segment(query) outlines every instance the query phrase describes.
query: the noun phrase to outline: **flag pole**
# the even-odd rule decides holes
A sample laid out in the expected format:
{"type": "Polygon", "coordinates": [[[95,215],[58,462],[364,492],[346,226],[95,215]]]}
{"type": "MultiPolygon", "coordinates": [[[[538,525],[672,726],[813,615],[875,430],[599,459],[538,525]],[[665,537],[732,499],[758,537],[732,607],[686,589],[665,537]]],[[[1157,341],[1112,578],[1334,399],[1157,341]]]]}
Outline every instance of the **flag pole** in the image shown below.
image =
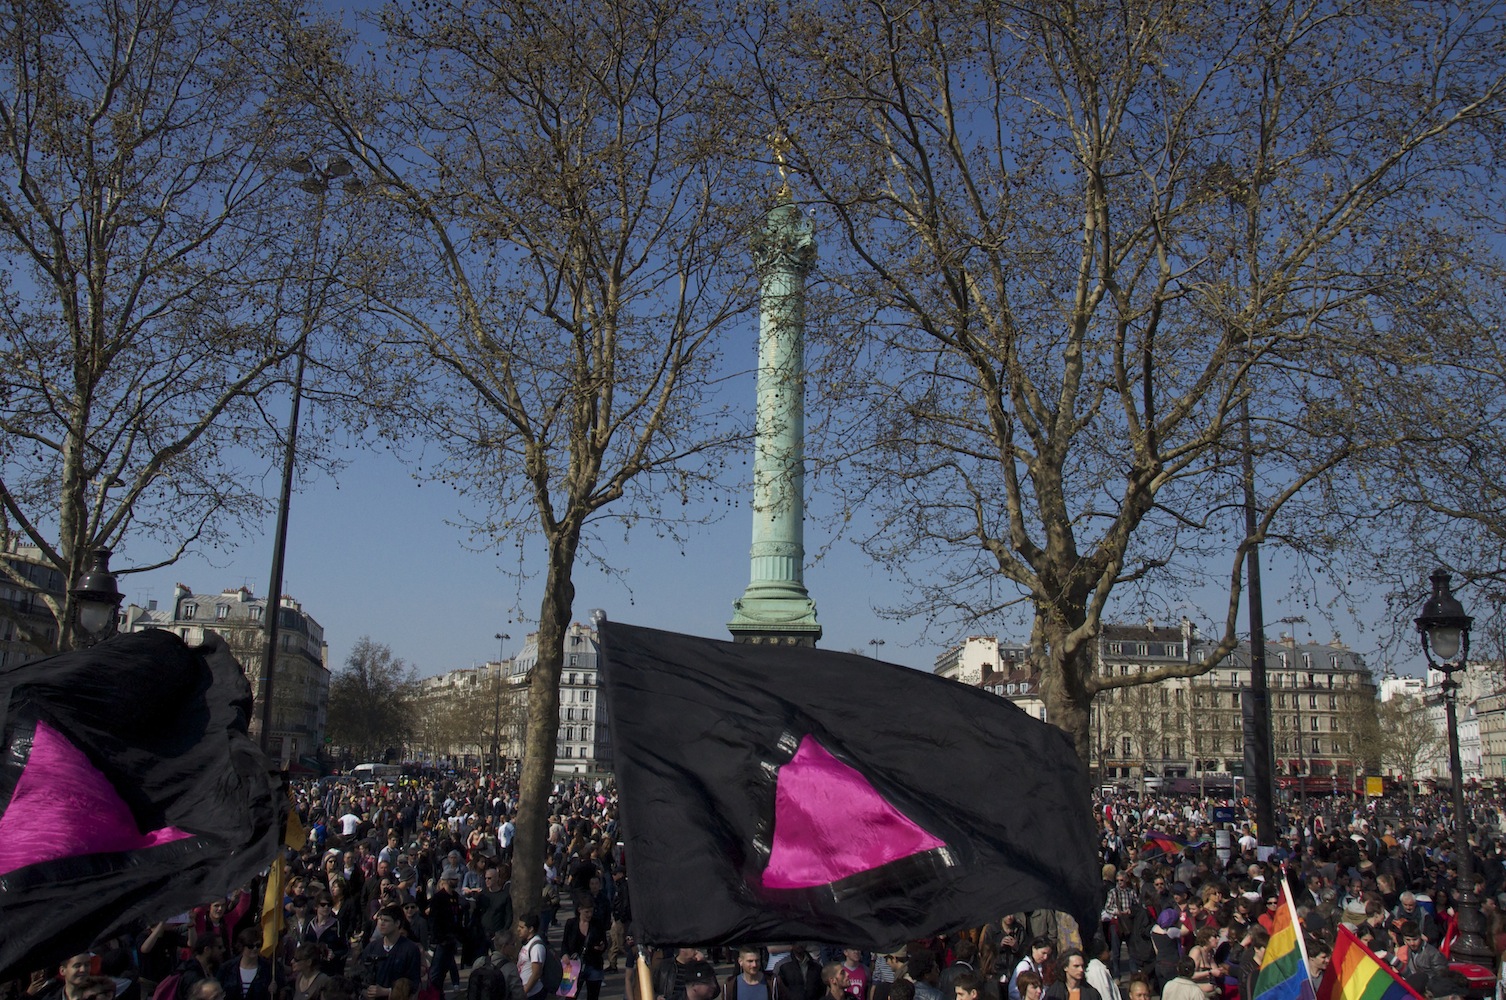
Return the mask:
{"type": "Polygon", "coordinates": [[[1305,934],[1296,909],[1288,872],[1284,864],[1280,868],[1282,882],[1280,895],[1284,898],[1294,935],[1297,948],[1300,955],[1303,966],[1310,978],[1311,969],[1305,944],[1305,934]]]}

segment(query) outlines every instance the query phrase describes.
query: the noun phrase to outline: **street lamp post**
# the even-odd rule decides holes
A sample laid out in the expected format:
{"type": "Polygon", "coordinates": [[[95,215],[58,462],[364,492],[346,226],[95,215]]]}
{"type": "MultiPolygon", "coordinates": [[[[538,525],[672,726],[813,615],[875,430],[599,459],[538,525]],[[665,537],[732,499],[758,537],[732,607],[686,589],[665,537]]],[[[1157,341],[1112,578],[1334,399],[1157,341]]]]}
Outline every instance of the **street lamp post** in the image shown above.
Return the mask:
{"type": "Polygon", "coordinates": [[[872,650],[873,658],[878,659],[878,647],[885,645],[885,640],[879,639],[870,639],[868,642],[872,650]]]}
{"type": "MultiPolygon", "coordinates": [[[[1298,825],[1299,833],[1305,829],[1307,807],[1305,787],[1309,769],[1304,743],[1306,736],[1303,726],[1301,703],[1304,689],[1301,680],[1304,673],[1298,665],[1297,644],[1294,627],[1298,623],[1307,624],[1306,616],[1289,616],[1278,620],[1282,623],[1291,626],[1289,639],[1296,714],[1297,744],[1299,767],[1298,787],[1299,795],[1299,816],[1298,825]]],[[[1304,834],[1301,838],[1305,846],[1306,839],[1304,834]]]]}
{"type": "Polygon", "coordinates": [[[1431,574],[1432,593],[1416,622],[1424,655],[1429,668],[1443,673],[1442,689],[1445,707],[1450,759],[1457,881],[1453,896],[1458,932],[1450,954],[1491,967],[1493,963],[1492,950],[1483,939],[1484,923],[1474,888],[1473,863],[1465,814],[1456,708],[1458,682],[1453,676],[1466,670],[1472,619],[1452,592],[1450,574],[1439,568],[1431,574]]]}
{"type": "Polygon", "coordinates": [[[123,596],[119,590],[117,578],[108,565],[113,551],[105,546],[92,549],[90,566],[78,579],[70,591],[73,610],[73,643],[76,649],[90,647],[114,635],[118,628],[117,615],[123,596]]]}
{"type": "Polygon", "coordinates": [[[502,685],[502,668],[505,657],[505,644],[511,637],[508,633],[494,633],[494,638],[499,641],[499,658],[497,675],[494,679],[494,735],[492,747],[492,763],[493,773],[500,773],[500,705],[502,685]]]}
{"type": "MultiPolygon", "coordinates": [[[[262,669],[261,748],[270,754],[272,733],[274,680],[290,503],[296,461],[297,437],[302,399],[308,339],[317,319],[313,286],[314,279],[311,273],[297,344],[296,361],[289,420],[284,447],[280,495],[273,546],[273,554],[265,617],[265,648],[262,669]]],[[[317,196],[318,206],[314,225],[315,239],[314,255],[317,262],[319,238],[324,219],[324,200],[332,180],[352,174],[352,166],[344,158],[334,157],[321,167],[307,158],[289,163],[289,168],[303,176],[296,187],[317,196]]]]}

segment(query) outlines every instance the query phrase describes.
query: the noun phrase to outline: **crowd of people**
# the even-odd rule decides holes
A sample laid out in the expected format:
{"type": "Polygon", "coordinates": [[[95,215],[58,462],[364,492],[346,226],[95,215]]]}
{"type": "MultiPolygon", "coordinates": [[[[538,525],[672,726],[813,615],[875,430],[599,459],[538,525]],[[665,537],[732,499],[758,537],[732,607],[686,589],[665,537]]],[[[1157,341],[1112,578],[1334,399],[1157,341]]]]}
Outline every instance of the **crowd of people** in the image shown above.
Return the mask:
{"type": "MultiPolygon", "coordinates": [[[[876,952],[832,943],[789,942],[739,951],[685,948],[652,954],[651,998],[638,987],[629,875],[618,839],[615,792],[609,784],[578,782],[556,785],[543,864],[546,885],[536,907],[517,913],[511,893],[517,789],[514,780],[482,776],[395,780],[390,783],[308,782],[295,786],[295,801],[309,831],[307,845],[286,857],[283,930],[270,957],[264,957],[260,885],[113,940],[5,988],[8,995],[85,1000],[457,1000],[544,1000],[562,991],[580,1000],[598,1000],[610,976],[630,1000],[850,1000],[1250,1000],[1284,882],[1290,885],[1314,979],[1321,976],[1342,923],[1427,997],[1469,993],[1447,961],[1457,860],[1446,802],[1319,799],[1283,810],[1268,838],[1257,837],[1244,803],[1102,792],[1094,799],[1106,901],[1094,927],[1048,910],[1002,914],[985,925],[876,952]]],[[[1470,805],[1475,880],[1496,962],[1506,948],[1506,820],[1497,799],[1476,794],[1470,805]]]]}

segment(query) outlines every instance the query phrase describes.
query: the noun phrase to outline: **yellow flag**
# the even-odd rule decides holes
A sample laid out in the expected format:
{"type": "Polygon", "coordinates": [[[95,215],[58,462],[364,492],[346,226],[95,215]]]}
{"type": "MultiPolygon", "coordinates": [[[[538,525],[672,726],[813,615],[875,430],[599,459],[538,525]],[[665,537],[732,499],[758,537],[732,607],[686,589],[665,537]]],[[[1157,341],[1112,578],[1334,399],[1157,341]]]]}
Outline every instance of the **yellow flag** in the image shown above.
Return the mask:
{"type": "Polygon", "coordinates": [[[289,847],[299,851],[307,844],[307,832],[300,821],[291,790],[288,788],[289,805],[284,828],[284,837],[270,868],[262,909],[262,923],[263,933],[261,955],[266,958],[273,959],[284,930],[284,849],[289,847]]]}

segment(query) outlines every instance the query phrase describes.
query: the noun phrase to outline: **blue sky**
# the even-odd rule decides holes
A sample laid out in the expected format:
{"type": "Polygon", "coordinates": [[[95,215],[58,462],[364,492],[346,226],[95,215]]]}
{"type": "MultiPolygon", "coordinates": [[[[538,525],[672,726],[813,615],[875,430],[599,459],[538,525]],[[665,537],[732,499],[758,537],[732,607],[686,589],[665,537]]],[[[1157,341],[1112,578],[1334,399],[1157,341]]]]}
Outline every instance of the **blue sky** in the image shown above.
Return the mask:
{"type": "MultiPolygon", "coordinates": [[[[354,642],[364,635],[386,644],[426,676],[498,657],[497,631],[513,635],[507,652],[516,652],[538,611],[542,580],[518,578],[515,548],[505,550],[511,564],[504,567],[494,552],[470,552],[465,531],[452,525],[459,508],[452,490],[416,480],[399,459],[386,452],[351,451],[339,476],[319,474],[292,498],[284,587],[325,629],[332,669],[339,669],[354,642]]],[[[614,620],[725,639],[733,603],[747,585],[750,524],[745,502],[706,527],[688,527],[685,546],[643,531],[622,542],[620,529],[605,524],[599,554],[625,574],[621,581],[587,565],[577,568],[576,620],[586,621],[590,608],[600,607],[614,620]]],[[[923,625],[882,620],[872,609],[899,600],[899,592],[853,545],[839,541],[806,575],[825,632],[822,648],[874,652],[868,641],[882,638],[881,657],[927,670],[950,636],[942,631],[927,635],[923,625]]],[[[274,520],[268,517],[260,534],[232,552],[190,556],[171,568],[122,578],[127,601],[169,603],[177,581],[202,594],[246,585],[259,596],[268,590],[274,520]]],[[[543,544],[531,537],[523,550],[525,566],[542,566],[543,544]]],[[[115,561],[122,568],[146,556],[126,549],[115,561]]],[[[819,528],[807,526],[807,552],[820,547],[819,528]]],[[[266,487],[275,493],[275,474],[266,487]]]]}
{"type": "MultiPolygon", "coordinates": [[[[509,633],[508,655],[517,652],[537,613],[542,581],[536,576],[518,578],[518,549],[507,547],[507,566],[494,553],[470,551],[464,529],[452,525],[459,511],[455,494],[444,486],[419,482],[394,454],[361,450],[346,452],[347,467],[336,476],[318,473],[292,501],[284,587],[326,629],[331,669],[339,670],[355,641],[365,635],[385,644],[425,676],[497,658],[496,632],[509,633]]],[[[620,529],[604,525],[598,553],[620,571],[621,580],[586,564],[577,568],[575,618],[585,622],[591,608],[602,607],[613,620],[724,639],[732,604],[747,584],[750,525],[745,500],[708,526],[688,527],[684,546],[642,530],[622,542],[620,529]]],[[[814,518],[806,527],[807,582],[824,629],[823,648],[874,653],[870,640],[884,640],[876,651],[885,660],[925,669],[959,634],[951,628],[882,618],[876,609],[901,603],[904,593],[849,541],[837,540],[811,565],[809,556],[824,547],[825,535],[814,518]]],[[[268,516],[261,533],[231,552],[192,555],[171,568],[121,578],[127,601],[169,603],[175,581],[204,594],[246,585],[258,596],[267,593],[274,519],[268,516]]],[[[1298,627],[1299,638],[1327,641],[1335,628],[1377,668],[1383,660],[1374,649],[1377,623],[1338,619],[1331,624],[1310,608],[1288,606],[1279,570],[1266,562],[1268,635],[1279,634],[1281,617],[1305,615],[1310,624],[1298,627]]],[[[994,634],[1023,641],[1026,632],[1011,623],[979,623],[960,634],[994,634]]],[[[543,545],[533,536],[521,552],[524,566],[542,566],[543,545]]],[[[126,548],[115,561],[122,568],[147,556],[126,548]]],[[[1398,664],[1404,672],[1417,672],[1416,656],[1407,656],[1398,664]]],[[[1209,594],[1208,611],[1221,607],[1221,599],[1209,594]]],[[[823,498],[815,496],[811,504],[818,515],[823,498]]],[[[275,494],[275,472],[265,488],[275,494]]]]}

